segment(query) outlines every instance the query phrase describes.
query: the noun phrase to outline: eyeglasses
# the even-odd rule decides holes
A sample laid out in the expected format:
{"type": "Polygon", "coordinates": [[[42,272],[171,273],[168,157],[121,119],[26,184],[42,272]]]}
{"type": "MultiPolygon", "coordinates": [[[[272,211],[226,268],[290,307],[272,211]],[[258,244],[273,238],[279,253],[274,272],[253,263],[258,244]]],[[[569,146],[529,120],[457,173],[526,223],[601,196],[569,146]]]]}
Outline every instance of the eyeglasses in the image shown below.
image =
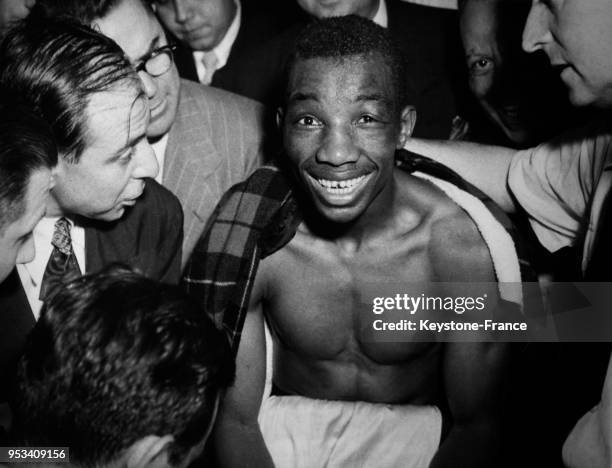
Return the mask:
{"type": "Polygon", "coordinates": [[[171,45],[166,45],[158,48],[152,51],[135,64],[134,67],[137,72],[144,71],[154,77],[160,76],[169,70],[173,62],[173,53],[177,47],[174,43],[171,45]]]}

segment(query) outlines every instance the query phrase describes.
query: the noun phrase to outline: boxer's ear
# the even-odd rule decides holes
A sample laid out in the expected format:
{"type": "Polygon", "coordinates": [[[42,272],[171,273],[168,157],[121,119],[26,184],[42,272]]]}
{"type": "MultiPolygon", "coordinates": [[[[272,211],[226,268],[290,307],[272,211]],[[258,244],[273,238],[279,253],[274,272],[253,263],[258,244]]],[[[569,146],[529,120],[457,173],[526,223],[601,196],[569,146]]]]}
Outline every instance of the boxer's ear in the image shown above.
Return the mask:
{"type": "Polygon", "coordinates": [[[407,106],[402,109],[400,117],[400,132],[398,138],[397,148],[399,149],[403,147],[407,141],[411,136],[415,125],[417,116],[416,109],[412,106],[407,106]]]}
{"type": "Polygon", "coordinates": [[[161,468],[169,466],[169,455],[168,453],[170,445],[173,441],[172,435],[160,436],[149,435],[142,438],[133,443],[126,451],[125,460],[125,468],[161,468]]]}

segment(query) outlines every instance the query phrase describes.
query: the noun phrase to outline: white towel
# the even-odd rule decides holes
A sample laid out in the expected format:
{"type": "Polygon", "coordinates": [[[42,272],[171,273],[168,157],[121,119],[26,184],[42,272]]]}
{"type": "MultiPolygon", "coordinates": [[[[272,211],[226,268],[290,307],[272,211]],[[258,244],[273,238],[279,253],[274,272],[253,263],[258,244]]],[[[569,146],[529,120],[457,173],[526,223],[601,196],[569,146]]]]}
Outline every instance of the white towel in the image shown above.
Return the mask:
{"type": "Polygon", "coordinates": [[[439,188],[471,217],[488,247],[497,278],[500,297],[505,300],[518,304],[522,311],[523,301],[520,267],[518,257],[512,237],[480,200],[471,194],[448,182],[420,172],[415,172],[411,175],[430,181],[439,188]]]}

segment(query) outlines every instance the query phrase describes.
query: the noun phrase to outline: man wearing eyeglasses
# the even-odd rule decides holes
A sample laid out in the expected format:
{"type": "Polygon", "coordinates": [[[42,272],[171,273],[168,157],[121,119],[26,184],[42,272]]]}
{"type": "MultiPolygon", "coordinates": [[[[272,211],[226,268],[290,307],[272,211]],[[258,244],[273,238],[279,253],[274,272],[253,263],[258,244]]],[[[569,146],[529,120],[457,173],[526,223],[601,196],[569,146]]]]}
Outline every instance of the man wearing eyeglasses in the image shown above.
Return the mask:
{"type": "Polygon", "coordinates": [[[183,266],[189,256],[217,202],[228,188],[247,177],[262,161],[263,107],[256,102],[228,92],[180,79],[172,58],[173,47],[168,41],[148,2],[140,0],[39,0],[32,11],[34,15],[59,16],[71,16],[84,23],[92,25],[120,45],[139,73],[151,110],[151,118],[147,134],[161,168],[156,179],[176,195],[184,207],[183,266]]]}

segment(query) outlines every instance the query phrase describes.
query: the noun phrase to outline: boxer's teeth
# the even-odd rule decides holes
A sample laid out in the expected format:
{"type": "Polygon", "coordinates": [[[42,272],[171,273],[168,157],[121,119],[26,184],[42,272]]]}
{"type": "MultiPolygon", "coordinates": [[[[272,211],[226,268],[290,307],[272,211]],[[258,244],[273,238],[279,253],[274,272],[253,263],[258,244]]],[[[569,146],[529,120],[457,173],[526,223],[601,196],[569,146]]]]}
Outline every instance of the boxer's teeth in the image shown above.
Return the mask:
{"type": "Polygon", "coordinates": [[[322,186],[327,189],[328,192],[335,194],[343,194],[348,193],[367,176],[363,175],[352,179],[344,180],[337,180],[317,179],[318,183],[322,186]]]}

